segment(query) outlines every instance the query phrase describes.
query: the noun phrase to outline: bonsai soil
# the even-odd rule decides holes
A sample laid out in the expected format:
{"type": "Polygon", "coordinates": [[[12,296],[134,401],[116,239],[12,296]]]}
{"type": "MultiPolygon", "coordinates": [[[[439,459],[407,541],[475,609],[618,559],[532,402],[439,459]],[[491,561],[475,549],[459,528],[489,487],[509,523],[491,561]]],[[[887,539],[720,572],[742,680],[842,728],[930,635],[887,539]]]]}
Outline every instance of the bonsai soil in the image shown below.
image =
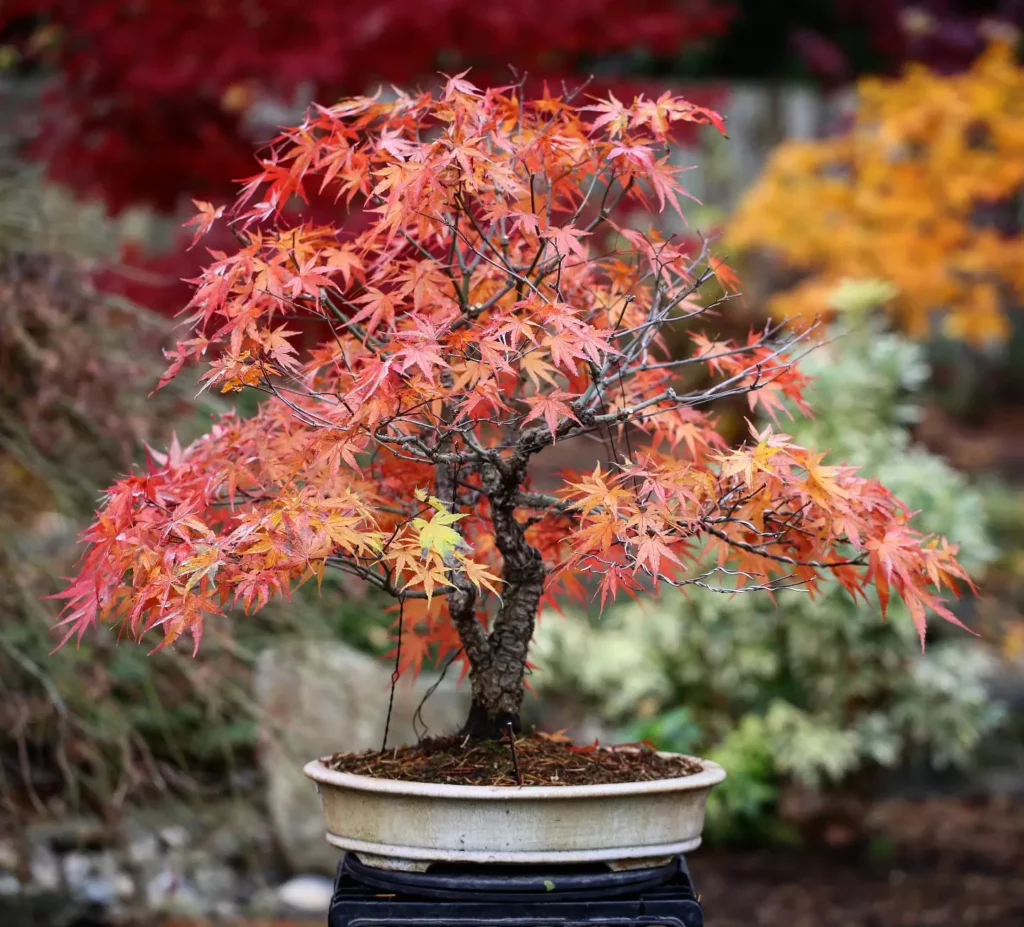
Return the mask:
{"type": "Polygon", "coordinates": [[[571,786],[638,782],[686,777],[702,771],[700,763],[689,758],[661,756],[647,744],[633,744],[614,747],[574,746],[561,735],[533,734],[519,737],[492,741],[469,741],[463,736],[450,736],[425,739],[419,745],[359,754],[338,753],[324,762],[329,769],[377,778],[438,784],[496,786],[571,786]]]}

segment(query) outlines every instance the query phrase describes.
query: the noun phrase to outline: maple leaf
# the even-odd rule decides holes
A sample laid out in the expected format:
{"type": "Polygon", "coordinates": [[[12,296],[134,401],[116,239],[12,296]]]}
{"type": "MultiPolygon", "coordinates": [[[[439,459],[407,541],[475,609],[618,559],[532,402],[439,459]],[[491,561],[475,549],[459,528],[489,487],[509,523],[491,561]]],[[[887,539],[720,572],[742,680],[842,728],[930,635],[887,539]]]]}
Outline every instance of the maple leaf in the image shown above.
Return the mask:
{"type": "Polygon", "coordinates": [[[364,361],[363,369],[361,375],[354,383],[351,391],[353,395],[358,397],[361,402],[365,402],[373,397],[388,381],[395,362],[395,357],[379,358],[373,357],[364,361]]]}
{"type": "Polygon", "coordinates": [[[550,386],[558,385],[556,368],[546,361],[540,352],[533,351],[527,353],[519,362],[520,369],[528,378],[534,390],[538,392],[544,388],[541,381],[550,386]]]}
{"type": "Polygon", "coordinates": [[[820,465],[826,454],[822,453],[816,454],[808,454],[801,462],[807,471],[807,478],[808,494],[821,506],[828,508],[836,503],[849,497],[849,493],[837,484],[835,476],[842,472],[843,468],[834,466],[828,467],[820,465]]]}
{"type": "Polygon", "coordinates": [[[594,104],[582,107],[582,111],[591,111],[601,113],[590,125],[590,130],[592,134],[607,125],[606,131],[609,137],[613,139],[621,136],[629,126],[630,118],[629,110],[617,99],[613,93],[609,93],[608,100],[600,100],[594,104]]]}
{"type": "Polygon", "coordinates": [[[781,452],[781,448],[772,446],[764,439],[753,448],[741,449],[719,458],[723,461],[722,475],[728,477],[741,474],[748,488],[753,488],[755,473],[763,473],[771,476],[776,472],[769,462],[781,452]]]}
{"type": "Polygon", "coordinates": [[[650,145],[641,143],[620,143],[609,151],[609,158],[621,158],[645,171],[649,171],[654,166],[654,153],[650,145]]]}
{"type": "Polygon", "coordinates": [[[598,552],[605,553],[619,540],[619,533],[620,527],[618,518],[611,514],[604,514],[591,519],[574,533],[575,549],[579,554],[598,552]]]}
{"type": "Polygon", "coordinates": [[[418,532],[418,542],[424,553],[432,551],[438,553],[445,564],[454,562],[455,552],[460,548],[467,546],[462,536],[451,526],[466,517],[465,513],[453,514],[448,511],[442,502],[434,497],[430,497],[428,502],[436,511],[429,521],[416,517],[411,522],[412,528],[418,532]]]}
{"type": "Polygon", "coordinates": [[[192,200],[199,214],[183,224],[187,227],[195,226],[196,230],[189,249],[193,248],[210,230],[216,221],[224,215],[225,207],[221,206],[215,208],[211,203],[204,201],[192,200]]]}
{"type": "Polygon", "coordinates": [[[694,355],[696,359],[702,359],[713,373],[720,373],[728,358],[736,354],[738,350],[737,346],[731,341],[713,341],[703,332],[691,332],[689,336],[696,348],[694,355]]]}
{"type": "Polygon", "coordinates": [[[334,288],[335,284],[331,276],[323,272],[328,269],[326,265],[320,265],[320,255],[314,255],[300,265],[286,286],[285,291],[294,298],[305,296],[313,297],[319,306],[319,296],[321,288],[334,288]]]}
{"type": "Polygon", "coordinates": [[[189,359],[190,352],[185,343],[179,343],[175,349],[168,349],[164,351],[164,357],[171,362],[160,378],[156,387],[150,395],[151,396],[158,391],[163,389],[175,379],[189,359]]]}
{"type": "Polygon", "coordinates": [[[560,255],[566,256],[574,253],[582,261],[586,262],[588,258],[587,250],[581,239],[592,234],[588,231],[577,229],[571,225],[563,227],[550,227],[541,233],[542,237],[552,242],[560,255]]]}
{"type": "Polygon", "coordinates": [[[588,515],[598,508],[605,512],[614,516],[618,513],[620,505],[631,497],[629,491],[617,484],[617,480],[608,478],[599,462],[592,473],[574,482],[567,481],[565,486],[559,494],[572,500],[572,506],[583,514],[588,515]]]}
{"type": "Polygon", "coordinates": [[[893,528],[880,537],[870,539],[864,544],[870,555],[870,566],[878,592],[883,618],[886,614],[890,597],[890,588],[894,573],[898,573],[903,567],[901,558],[906,546],[906,536],[903,528],[893,528]]]}
{"type": "Polygon", "coordinates": [[[525,400],[530,409],[529,413],[522,419],[523,425],[538,418],[543,417],[551,433],[553,440],[556,438],[560,419],[569,419],[578,423],[578,419],[566,401],[576,398],[571,394],[561,391],[554,391],[549,393],[532,396],[525,400]]]}
{"type": "Polygon", "coordinates": [[[489,416],[504,412],[510,411],[508,406],[503,402],[501,391],[492,377],[482,381],[478,380],[470,393],[463,402],[457,417],[457,422],[475,416],[479,413],[489,416]]]}
{"type": "Polygon", "coordinates": [[[738,293],[740,290],[740,282],[738,277],[734,270],[723,260],[714,260],[711,264],[711,268],[723,290],[728,293],[738,293]]]}
{"type": "Polygon", "coordinates": [[[549,733],[541,731],[536,731],[535,736],[541,739],[552,743],[561,744],[572,744],[572,738],[568,736],[565,729],[563,729],[553,733],[549,733]]]}
{"type": "Polygon", "coordinates": [[[281,326],[280,328],[262,333],[260,338],[263,348],[282,368],[292,368],[296,366],[293,357],[299,352],[289,339],[300,334],[299,330],[290,330],[281,326]]]}
{"type": "Polygon", "coordinates": [[[729,138],[723,117],[717,111],[683,102],[672,115],[673,121],[677,119],[686,121],[712,124],[724,137],[729,138]]]}
{"type": "Polygon", "coordinates": [[[483,565],[464,557],[459,557],[459,564],[466,576],[478,589],[485,588],[500,598],[497,585],[501,581],[483,565]]]}
{"type": "Polygon", "coordinates": [[[655,191],[659,202],[659,212],[663,211],[667,201],[680,217],[684,218],[678,195],[681,193],[700,204],[699,200],[687,191],[675,180],[675,176],[687,169],[674,166],[671,162],[670,156],[666,156],[660,160],[651,162],[645,175],[647,181],[655,191]]]}
{"type": "Polygon", "coordinates": [[[665,538],[652,533],[640,538],[635,543],[636,550],[634,555],[635,569],[640,570],[646,568],[652,576],[660,576],[660,565],[663,558],[677,565],[682,566],[681,562],[668,545],[665,538]]]}
{"type": "MultiPolygon", "coordinates": [[[[398,671],[400,676],[409,673],[419,676],[425,662],[429,662],[433,642],[429,631],[418,624],[412,627],[403,628],[400,649],[401,658],[398,671]]],[[[396,648],[385,655],[385,659],[393,662],[399,651],[399,646],[396,642],[396,648]]],[[[392,629],[392,637],[397,640],[397,629],[398,625],[397,620],[392,629]]]]}
{"type": "Polygon", "coordinates": [[[166,541],[172,537],[187,542],[192,542],[196,537],[209,539],[214,537],[214,532],[199,516],[203,510],[198,499],[178,506],[172,511],[167,513],[162,525],[163,531],[162,540],[166,541]]]}
{"type": "Polygon", "coordinates": [[[443,349],[440,329],[430,325],[419,319],[415,330],[402,332],[395,340],[406,345],[396,353],[396,360],[400,361],[399,370],[403,373],[417,366],[429,382],[434,383],[436,370],[449,368],[449,364],[440,353],[443,349]]]}
{"type": "Polygon", "coordinates": [[[366,332],[371,336],[378,328],[382,322],[389,327],[393,325],[395,317],[395,305],[393,296],[371,286],[366,293],[356,298],[354,302],[365,306],[352,317],[351,322],[356,325],[366,320],[366,332]]]}
{"type": "Polygon", "coordinates": [[[354,277],[362,273],[364,266],[362,258],[352,248],[335,248],[327,252],[325,267],[330,270],[337,270],[341,272],[345,287],[350,285],[354,277]]]}
{"type": "Polygon", "coordinates": [[[480,96],[481,92],[475,85],[468,81],[464,80],[465,76],[471,71],[467,69],[453,76],[447,74],[443,74],[447,79],[443,92],[443,99],[447,100],[458,94],[464,95],[472,97],[480,96]]]}
{"type": "Polygon", "coordinates": [[[215,547],[200,547],[196,554],[181,564],[177,571],[179,576],[187,578],[184,590],[188,592],[199,583],[207,581],[213,585],[221,562],[220,551],[215,547]]]}
{"type": "Polygon", "coordinates": [[[572,375],[576,375],[580,372],[575,360],[584,356],[579,346],[578,339],[575,333],[570,331],[563,331],[554,333],[544,338],[543,345],[550,353],[551,359],[557,367],[566,368],[572,375]]]}
{"type": "Polygon", "coordinates": [[[406,589],[418,585],[422,585],[425,593],[428,604],[432,601],[432,597],[437,586],[451,586],[446,565],[435,564],[432,557],[425,563],[421,562],[416,564],[409,570],[411,577],[402,589],[406,589]]]}
{"type": "Polygon", "coordinates": [[[635,579],[633,572],[618,564],[610,564],[601,570],[601,579],[598,586],[598,590],[600,598],[600,611],[603,612],[608,602],[617,598],[621,589],[625,590],[633,599],[637,599],[637,594],[642,588],[639,582],[635,579]]]}

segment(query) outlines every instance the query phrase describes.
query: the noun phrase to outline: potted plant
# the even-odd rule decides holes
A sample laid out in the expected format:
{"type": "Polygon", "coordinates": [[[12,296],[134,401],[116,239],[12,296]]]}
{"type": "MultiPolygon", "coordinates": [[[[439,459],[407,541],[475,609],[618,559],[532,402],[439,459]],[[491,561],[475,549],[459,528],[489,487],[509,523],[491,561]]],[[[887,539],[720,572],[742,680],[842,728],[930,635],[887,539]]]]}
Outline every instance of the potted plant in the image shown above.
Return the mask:
{"type": "Polygon", "coordinates": [[[459,74],[437,95],[358,98],[315,109],[273,143],[230,214],[200,203],[197,233],[229,218],[240,244],[234,254],[214,253],[187,309],[192,334],[175,349],[165,383],[189,361],[206,359],[205,388],[264,394],[254,416],[227,415],[188,449],[176,445],[110,489],[90,530],[80,572],[63,594],[65,640],[106,620],[138,639],[162,631],[160,650],[189,634],[198,648],[204,624],[235,604],[249,611],[330,569],[341,570],[397,598],[398,669],[415,672],[426,658],[460,661],[472,690],[472,707],[462,732],[411,748],[321,759],[306,768],[322,792],[331,841],[386,866],[417,866],[439,859],[498,861],[649,860],[698,845],[707,791],[725,775],[714,763],[651,751],[573,747],[556,736],[523,736],[519,720],[534,624],[545,605],[593,590],[602,602],[666,584],[765,594],[792,585],[813,593],[822,575],[833,573],[854,596],[874,583],[884,606],[893,590],[906,602],[923,640],[928,609],[955,623],[940,596],[968,579],[949,545],[914,532],[905,509],[885,488],[765,427],[741,448],[729,448],[717,433],[709,404],[733,396],[774,415],[785,397],[804,408],[792,350],[814,332],[771,327],[737,344],[695,333],[690,356],[670,357],[661,336],[666,327],[708,316],[718,304],[696,302],[697,288],[713,278],[729,289],[732,273],[701,243],[676,242],[639,229],[625,211],[680,210],[684,190],[668,153],[673,132],[683,123],[723,125],[717,114],[670,95],[624,103],[565,95],[526,100],[521,85],[481,91],[459,74]],[[326,196],[367,220],[360,230],[291,219],[287,206],[326,196]],[[555,477],[546,461],[578,464],[555,477]]]}

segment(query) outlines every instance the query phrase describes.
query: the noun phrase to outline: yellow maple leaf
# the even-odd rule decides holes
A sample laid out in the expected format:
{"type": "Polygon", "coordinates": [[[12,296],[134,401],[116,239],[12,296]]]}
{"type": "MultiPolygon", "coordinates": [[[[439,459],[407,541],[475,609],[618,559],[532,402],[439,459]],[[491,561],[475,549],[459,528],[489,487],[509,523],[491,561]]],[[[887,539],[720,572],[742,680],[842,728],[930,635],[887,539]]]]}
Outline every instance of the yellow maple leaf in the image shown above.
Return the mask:
{"type": "Polygon", "coordinates": [[[221,563],[220,552],[216,547],[203,546],[199,548],[198,552],[180,565],[177,572],[180,576],[189,577],[183,591],[189,592],[201,579],[207,578],[213,583],[221,563]]]}
{"type": "Polygon", "coordinates": [[[836,483],[835,475],[841,472],[841,467],[831,466],[823,466],[821,462],[826,455],[822,453],[813,454],[808,453],[804,463],[807,470],[807,490],[812,499],[820,505],[827,508],[834,506],[837,501],[848,498],[849,494],[836,483]]]}
{"type": "Polygon", "coordinates": [[[466,516],[462,514],[451,514],[442,502],[433,496],[427,497],[423,490],[416,490],[415,496],[422,501],[426,501],[436,512],[429,521],[418,517],[412,520],[412,527],[417,533],[420,546],[425,555],[432,551],[438,553],[446,564],[452,564],[456,549],[468,546],[458,531],[450,527],[466,516]]]}
{"type": "Polygon", "coordinates": [[[478,590],[482,586],[501,598],[496,585],[502,581],[492,573],[483,565],[467,558],[459,556],[459,561],[466,576],[478,590]]]}
{"type": "Polygon", "coordinates": [[[451,586],[451,582],[447,578],[447,572],[443,567],[436,565],[436,561],[428,565],[418,564],[412,569],[413,575],[403,588],[407,589],[418,584],[422,584],[429,605],[436,585],[451,586]]]}
{"type": "Polygon", "coordinates": [[[771,446],[767,440],[763,440],[753,449],[741,449],[723,458],[722,475],[727,477],[742,473],[745,482],[748,487],[753,486],[755,472],[762,472],[770,475],[775,473],[774,467],[770,466],[769,461],[780,452],[781,448],[771,446]]]}

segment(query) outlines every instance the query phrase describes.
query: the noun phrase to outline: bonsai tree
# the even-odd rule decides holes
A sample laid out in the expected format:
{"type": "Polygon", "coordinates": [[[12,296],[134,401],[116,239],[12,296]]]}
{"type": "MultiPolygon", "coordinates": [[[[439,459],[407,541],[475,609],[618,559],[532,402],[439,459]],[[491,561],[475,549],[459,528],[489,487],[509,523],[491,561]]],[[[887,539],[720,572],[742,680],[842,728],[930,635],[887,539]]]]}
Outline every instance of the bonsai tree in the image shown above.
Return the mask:
{"type": "Polygon", "coordinates": [[[204,388],[264,394],[255,416],[226,415],[191,447],[173,446],[109,489],[91,529],[78,575],[63,594],[65,640],[106,621],[138,639],[160,630],[164,648],[188,633],[199,647],[204,624],[236,603],[251,611],[330,569],[345,571],[397,598],[401,669],[416,672],[427,658],[462,660],[473,696],[464,734],[487,739],[518,725],[531,639],[541,607],[592,588],[602,601],[664,584],[765,592],[793,585],[812,591],[830,573],[854,596],[876,585],[884,612],[891,590],[903,598],[923,641],[928,610],[957,623],[940,596],[968,579],[949,544],[914,531],[906,508],[884,487],[766,427],[739,449],[725,446],[707,409],[718,398],[745,396],[751,409],[775,413],[787,398],[805,410],[792,349],[813,332],[770,328],[737,344],[695,334],[693,355],[673,360],[661,340],[666,327],[713,311],[695,300],[697,288],[713,277],[731,284],[728,268],[710,258],[706,244],[673,242],[621,220],[627,211],[680,210],[685,191],[668,152],[673,127],[685,121],[723,126],[719,115],[678,98],[585,101],[576,93],[525,101],[521,85],[481,91],[459,74],[438,95],[359,97],[312,110],[302,124],[279,135],[230,213],[201,202],[197,234],[229,220],[240,243],[234,254],[214,253],[186,311],[191,333],[172,353],[166,383],[189,361],[205,362],[204,388]],[[311,190],[329,190],[344,210],[364,209],[373,220],[356,236],[333,227],[285,223],[283,206],[311,190]],[[556,448],[581,463],[546,493],[537,478],[556,448]],[[687,385],[683,375],[696,369],[706,376],[687,385]]]}

